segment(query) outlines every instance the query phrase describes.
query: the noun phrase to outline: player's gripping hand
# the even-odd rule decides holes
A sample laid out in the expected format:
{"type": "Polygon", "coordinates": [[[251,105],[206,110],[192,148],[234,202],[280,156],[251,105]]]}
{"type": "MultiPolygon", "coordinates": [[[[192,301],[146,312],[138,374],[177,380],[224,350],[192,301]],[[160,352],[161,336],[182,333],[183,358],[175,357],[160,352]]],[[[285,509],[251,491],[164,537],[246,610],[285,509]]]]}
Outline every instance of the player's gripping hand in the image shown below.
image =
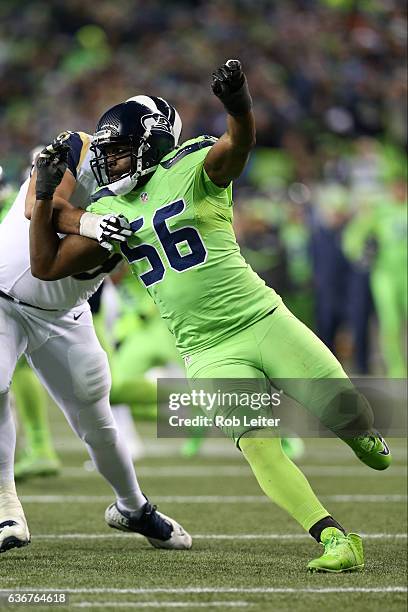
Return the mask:
{"type": "Polygon", "coordinates": [[[99,243],[106,249],[111,250],[112,248],[111,242],[126,242],[127,240],[132,234],[128,220],[122,215],[103,215],[99,222],[96,233],[96,237],[99,243]]]}
{"type": "Polygon", "coordinates": [[[61,182],[68,165],[68,155],[70,148],[67,144],[62,141],[56,140],[42,150],[37,159],[36,166],[37,170],[36,191],[36,200],[52,200],[55,190],[61,182]]]}
{"type": "Polygon", "coordinates": [[[248,113],[252,107],[252,100],[249,91],[246,78],[239,60],[230,59],[222,66],[213,72],[212,77],[212,92],[220,99],[228,113],[234,116],[238,116],[248,113]]]}
{"type": "Polygon", "coordinates": [[[112,242],[125,242],[132,234],[128,220],[122,215],[116,215],[112,214],[102,215],[86,212],[80,218],[80,235],[82,235],[97,240],[102,247],[110,251],[113,249],[112,242]]]}

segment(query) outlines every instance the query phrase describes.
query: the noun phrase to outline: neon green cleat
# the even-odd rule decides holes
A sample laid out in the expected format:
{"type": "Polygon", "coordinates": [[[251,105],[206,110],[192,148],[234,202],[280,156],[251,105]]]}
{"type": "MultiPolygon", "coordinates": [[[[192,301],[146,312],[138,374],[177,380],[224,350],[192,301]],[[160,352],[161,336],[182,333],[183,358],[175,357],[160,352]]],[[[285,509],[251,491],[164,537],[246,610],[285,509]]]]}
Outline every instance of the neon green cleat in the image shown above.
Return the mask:
{"type": "Polygon", "coordinates": [[[48,476],[53,476],[59,473],[61,468],[60,463],[56,455],[47,453],[48,454],[28,455],[23,457],[15,463],[14,471],[15,473],[15,480],[20,481],[39,476],[43,477],[48,476]]]}
{"type": "Polygon", "coordinates": [[[349,571],[358,571],[364,569],[364,557],[362,540],[359,535],[351,533],[346,536],[339,529],[332,527],[326,527],[321,534],[321,541],[324,547],[324,553],[321,557],[311,560],[307,567],[310,572],[320,572],[337,573],[349,571]]]}
{"type": "Polygon", "coordinates": [[[384,470],[388,468],[393,460],[388,445],[379,433],[375,431],[370,431],[365,434],[351,439],[345,439],[345,441],[352,449],[358,458],[369,467],[378,470],[384,470]]]}

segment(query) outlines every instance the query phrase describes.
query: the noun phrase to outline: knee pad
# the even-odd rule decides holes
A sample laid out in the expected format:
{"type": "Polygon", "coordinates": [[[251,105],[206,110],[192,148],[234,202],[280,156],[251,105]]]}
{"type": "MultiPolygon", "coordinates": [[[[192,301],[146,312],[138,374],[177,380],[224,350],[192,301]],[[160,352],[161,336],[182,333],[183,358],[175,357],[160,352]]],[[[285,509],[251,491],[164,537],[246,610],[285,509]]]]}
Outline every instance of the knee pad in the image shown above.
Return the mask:
{"type": "Polygon", "coordinates": [[[100,349],[92,350],[85,344],[72,346],[68,352],[68,359],[72,380],[72,387],[76,398],[83,403],[93,403],[109,395],[111,383],[111,378],[106,353],[100,349]]]}

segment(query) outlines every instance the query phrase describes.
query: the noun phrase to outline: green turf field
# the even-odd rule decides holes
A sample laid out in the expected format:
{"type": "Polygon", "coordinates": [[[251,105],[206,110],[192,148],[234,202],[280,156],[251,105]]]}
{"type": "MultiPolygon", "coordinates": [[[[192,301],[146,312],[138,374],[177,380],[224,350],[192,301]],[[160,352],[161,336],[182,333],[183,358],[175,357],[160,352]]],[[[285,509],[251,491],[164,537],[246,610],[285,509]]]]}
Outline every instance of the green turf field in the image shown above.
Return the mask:
{"type": "Polygon", "coordinates": [[[363,573],[336,575],[307,575],[306,562],[320,554],[320,547],[288,517],[264,498],[239,452],[225,440],[207,440],[200,457],[187,460],[179,457],[177,451],[181,440],[154,440],[153,425],[142,425],[148,455],[137,464],[143,489],[162,511],[173,516],[193,534],[194,542],[192,551],[164,551],[152,549],[144,538],[116,532],[105,525],[103,517],[105,508],[112,499],[109,487],[95,473],[83,469],[87,456],[54,408],[53,425],[57,447],[64,466],[62,477],[33,480],[18,486],[32,533],[32,542],[29,547],[8,552],[0,557],[0,585],[2,589],[61,589],[69,591],[69,609],[90,608],[97,610],[138,609],[223,611],[246,609],[250,612],[315,610],[327,612],[342,610],[380,612],[406,609],[406,457],[402,441],[390,440],[396,463],[387,473],[376,473],[358,462],[349,450],[336,440],[308,441],[306,457],[301,462],[312,483],[332,513],[347,529],[365,533],[366,569],[363,573]]]}

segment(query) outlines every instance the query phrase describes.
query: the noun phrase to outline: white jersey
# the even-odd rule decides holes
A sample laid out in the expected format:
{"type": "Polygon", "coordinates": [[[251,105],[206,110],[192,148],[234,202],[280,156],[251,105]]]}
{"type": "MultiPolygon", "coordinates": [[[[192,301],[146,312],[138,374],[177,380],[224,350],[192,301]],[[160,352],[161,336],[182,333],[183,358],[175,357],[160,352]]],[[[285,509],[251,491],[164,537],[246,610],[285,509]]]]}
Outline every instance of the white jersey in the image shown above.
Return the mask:
{"type": "MultiPolygon", "coordinates": [[[[86,301],[97,289],[107,274],[111,272],[121,260],[120,255],[113,255],[103,264],[93,270],[55,281],[43,281],[32,276],[30,264],[29,245],[29,229],[30,223],[25,216],[25,200],[29,183],[29,178],[21,187],[14,203],[0,226],[0,291],[30,305],[48,310],[66,311],[86,301]]],[[[90,166],[91,153],[90,148],[91,137],[81,132],[72,133],[67,142],[71,148],[69,155],[68,166],[77,181],[75,189],[70,199],[74,206],[85,209],[89,203],[91,194],[96,190],[97,185],[90,166]]]]}

